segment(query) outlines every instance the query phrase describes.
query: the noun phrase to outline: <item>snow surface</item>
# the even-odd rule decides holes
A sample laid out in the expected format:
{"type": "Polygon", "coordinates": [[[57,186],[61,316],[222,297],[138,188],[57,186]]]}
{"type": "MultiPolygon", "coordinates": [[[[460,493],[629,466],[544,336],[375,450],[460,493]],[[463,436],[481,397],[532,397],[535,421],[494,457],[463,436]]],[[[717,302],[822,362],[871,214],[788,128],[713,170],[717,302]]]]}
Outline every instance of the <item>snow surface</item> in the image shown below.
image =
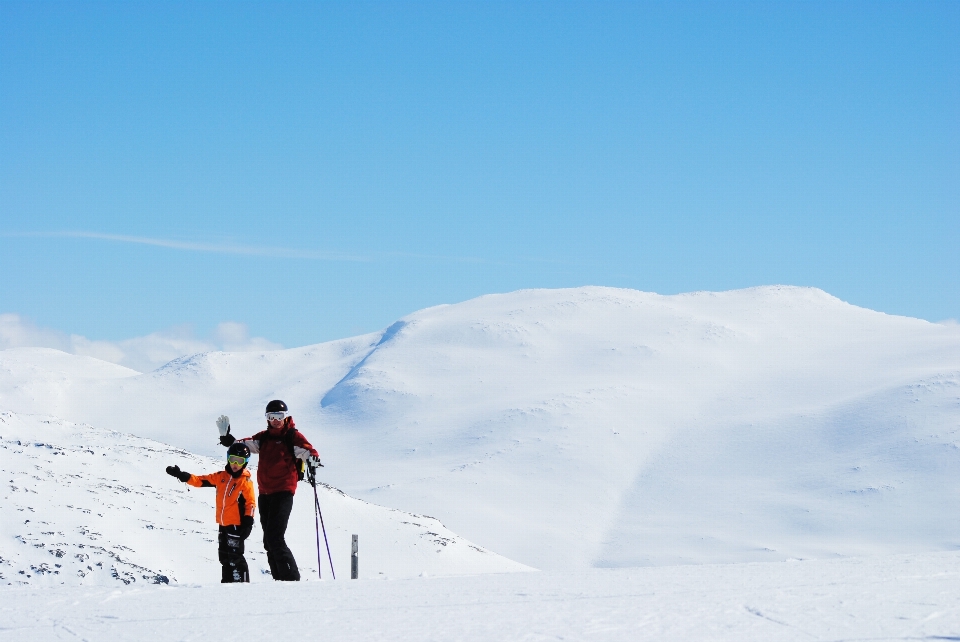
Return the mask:
{"type": "Polygon", "coordinates": [[[619,289],[591,288],[522,291],[427,309],[405,317],[383,332],[298,349],[252,353],[209,353],[177,360],[151,373],[135,376],[109,365],[100,376],[91,368],[51,364],[49,352],[24,349],[0,351],[0,409],[57,417],[158,440],[200,454],[222,457],[213,422],[220,413],[230,414],[238,435],[259,431],[266,400],[285,398],[304,433],[319,447],[325,462],[324,480],[354,497],[410,512],[434,515],[455,532],[489,550],[540,569],[754,561],[954,550],[960,539],[960,328],[863,310],[812,288],[778,287],[666,296],[619,289]]]}
{"type": "Polygon", "coordinates": [[[45,640],[181,641],[221,639],[286,640],[296,638],[366,642],[373,640],[460,641],[464,642],[565,640],[686,642],[703,640],[749,642],[826,640],[836,641],[960,640],[960,555],[954,552],[821,561],[582,570],[562,572],[504,574],[447,578],[420,578],[382,582],[363,580],[211,586],[121,586],[0,588],[0,641],[45,640]]]}
{"type": "Polygon", "coordinates": [[[416,312],[378,333],[298,349],[243,353],[212,352],[179,359],[147,374],[53,350],[22,348],[0,351],[0,516],[0,608],[0,639],[203,640],[229,632],[274,640],[299,631],[340,640],[532,640],[565,639],[626,640],[960,639],[960,327],[880,314],[808,288],[766,287],[730,292],[666,296],[606,288],[514,292],[416,312]],[[197,473],[219,469],[224,461],[213,420],[228,413],[239,436],[261,430],[264,403],[285,398],[304,434],[320,448],[325,464],[320,496],[339,580],[318,582],[311,491],[301,485],[287,537],[308,581],[293,585],[268,580],[258,526],[248,543],[253,584],[219,586],[212,490],[187,488],[162,472],[171,463],[197,473]],[[360,534],[361,581],[347,581],[350,534],[360,534]]]}

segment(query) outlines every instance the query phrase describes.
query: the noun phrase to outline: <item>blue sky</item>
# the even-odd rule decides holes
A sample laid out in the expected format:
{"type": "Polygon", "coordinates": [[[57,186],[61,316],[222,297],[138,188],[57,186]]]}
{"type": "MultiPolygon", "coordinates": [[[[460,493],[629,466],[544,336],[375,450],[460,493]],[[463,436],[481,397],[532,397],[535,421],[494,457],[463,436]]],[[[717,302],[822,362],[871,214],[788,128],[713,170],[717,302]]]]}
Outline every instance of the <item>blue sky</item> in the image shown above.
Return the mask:
{"type": "Polygon", "coordinates": [[[960,2],[603,3],[599,2],[282,3],[2,2],[0,15],[0,310],[57,331],[111,342],[183,326],[199,337],[210,336],[221,322],[245,323],[251,335],[291,347],[377,330],[417,308],[522,288],[606,285],[665,293],[728,289],[775,283],[816,286],[856,305],[933,320],[960,318],[960,2]]]}

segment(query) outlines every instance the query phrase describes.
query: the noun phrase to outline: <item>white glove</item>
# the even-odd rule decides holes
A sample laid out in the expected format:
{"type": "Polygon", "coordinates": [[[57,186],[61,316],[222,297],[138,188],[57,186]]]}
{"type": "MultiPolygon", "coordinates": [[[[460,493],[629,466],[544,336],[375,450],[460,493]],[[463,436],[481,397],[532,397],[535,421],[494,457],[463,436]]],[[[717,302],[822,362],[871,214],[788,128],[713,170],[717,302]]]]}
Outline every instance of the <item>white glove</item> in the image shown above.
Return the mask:
{"type": "Polygon", "coordinates": [[[221,436],[224,436],[230,433],[230,422],[229,417],[225,415],[221,415],[216,421],[217,426],[221,436]]]}
{"type": "Polygon", "coordinates": [[[311,467],[316,468],[322,467],[322,465],[319,457],[312,455],[308,457],[307,462],[311,467]]]}

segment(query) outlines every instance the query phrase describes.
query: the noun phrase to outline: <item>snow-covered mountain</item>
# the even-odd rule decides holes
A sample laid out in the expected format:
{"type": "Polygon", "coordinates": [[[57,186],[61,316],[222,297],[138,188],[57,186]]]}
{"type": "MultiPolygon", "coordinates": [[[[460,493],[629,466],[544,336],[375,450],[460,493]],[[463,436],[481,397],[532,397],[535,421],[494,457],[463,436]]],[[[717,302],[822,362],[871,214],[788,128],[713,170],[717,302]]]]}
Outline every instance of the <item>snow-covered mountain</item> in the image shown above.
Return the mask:
{"type": "MultiPolygon", "coordinates": [[[[211,489],[194,489],[166,475],[163,468],[174,463],[197,475],[222,469],[225,460],[202,457],[150,440],[47,417],[23,416],[3,411],[0,415],[0,470],[6,485],[1,492],[3,520],[0,524],[0,584],[216,583],[220,577],[214,516],[215,494],[211,489]]],[[[361,532],[361,570],[364,577],[384,578],[517,571],[525,567],[471,544],[446,529],[434,518],[384,508],[348,497],[330,486],[321,486],[319,494],[336,571],[349,578],[351,534],[361,532]]],[[[312,488],[301,485],[287,536],[305,577],[317,578],[317,557],[312,488]]],[[[262,535],[257,524],[246,548],[253,581],[269,581],[268,568],[260,542],[262,535]]],[[[327,555],[324,549],[320,571],[330,578],[327,555]]]]}
{"type": "Polygon", "coordinates": [[[259,431],[266,400],[285,398],[305,435],[317,444],[326,463],[325,480],[352,496],[397,509],[434,515],[456,532],[490,550],[535,567],[548,569],[721,561],[746,561],[954,549],[960,522],[960,329],[853,307],[817,289],[782,287],[664,296],[628,290],[592,288],[523,291],[427,309],[401,319],[383,332],[297,349],[257,353],[210,353],[178,360],[142,376],[113,366],[62,365],[69,356],[36,349],[0,351],[0,409],[59,417],[158,440],[204,455],[220,456],[213,419],[229,413],[239,435],[259,431]]]}

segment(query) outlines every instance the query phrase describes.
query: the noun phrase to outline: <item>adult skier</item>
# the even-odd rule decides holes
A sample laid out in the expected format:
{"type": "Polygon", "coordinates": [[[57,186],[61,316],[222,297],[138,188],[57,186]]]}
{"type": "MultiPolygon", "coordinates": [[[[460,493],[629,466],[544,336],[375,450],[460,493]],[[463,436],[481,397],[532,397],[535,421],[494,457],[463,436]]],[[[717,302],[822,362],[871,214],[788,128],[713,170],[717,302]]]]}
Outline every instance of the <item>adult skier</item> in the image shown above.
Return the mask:
{"type": "Polygon", "coordinates": [[[180,470],[179,466],[167,466],[166,473],[194,487],[216,487],[216,517],[219,525],[218,556],[222,566],[222,583],[249,582],[248,566],[244,556],[244,541],[249,536],[254,524],[253,516],[255,503],[253,483],[249,472],[246,468],[250,455],[250,449],[238,441],[228,449],[227,456],[228,462],[224,470],[201,476],[197,476],[180,470]]]}
{"type": "Polygon", "coordinates": [[[266,407],[267,429],[247,438],[236,440],[230,433],[229,417],[222,416],[216,421],[221,434],[220,443],[228,447],[241,443],[260,456],[257,472],[258,498],[261,525],[264,533],[264,546],[272,576],[277,581],[300,581],[300,573],[294,557],[285,541],[285,534],[298,482],[302,477],[302,460],[311,462],[315,467],[320,465],[319,454],[297,429],[285,403],[280,400],[272,400],[266,407]]]}

